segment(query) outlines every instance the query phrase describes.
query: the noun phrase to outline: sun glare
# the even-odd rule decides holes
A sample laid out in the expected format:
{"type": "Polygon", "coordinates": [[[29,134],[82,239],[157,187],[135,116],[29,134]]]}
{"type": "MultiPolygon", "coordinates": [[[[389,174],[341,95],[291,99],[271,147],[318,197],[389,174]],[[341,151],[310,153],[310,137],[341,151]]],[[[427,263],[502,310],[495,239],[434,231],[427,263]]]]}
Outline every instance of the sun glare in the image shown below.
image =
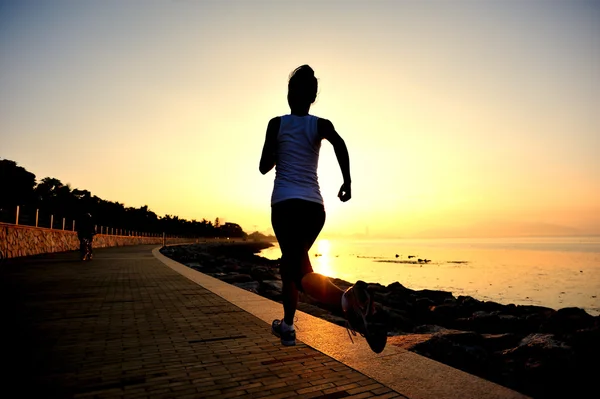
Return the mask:
{"type": "Polygon", "coordinates": [[[325,239],[320,239],[317,243],[318,254],[322,255],[323,256],[329,256],[330,248],[331,245],[329,240],[325,239]]]}
{"type": "Polygon", "coordinates": [[[312,261],[314,271],[321,274],[328,276],[333,276],[333,271],[331,263],[330,253],[331,245],[330,241],[326,239],[321,239],[317,241],[316,249],[312,255],[314,258],[312,261]]]}

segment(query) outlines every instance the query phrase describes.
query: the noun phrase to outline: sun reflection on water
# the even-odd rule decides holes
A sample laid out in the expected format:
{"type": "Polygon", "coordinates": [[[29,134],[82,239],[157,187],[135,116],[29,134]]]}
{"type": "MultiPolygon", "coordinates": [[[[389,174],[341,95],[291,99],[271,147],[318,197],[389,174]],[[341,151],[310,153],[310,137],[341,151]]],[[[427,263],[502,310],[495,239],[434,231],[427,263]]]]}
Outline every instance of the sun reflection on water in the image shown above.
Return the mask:
{"type": "Polygon", "coordinates": [[[331,242],[326,239],[319,239],[316,244],[316,248],[313,247],[313,251],[311,251],[311,261],[314,271],[321,274],[332,277],[335,277],[331,259],[331,242]]]}

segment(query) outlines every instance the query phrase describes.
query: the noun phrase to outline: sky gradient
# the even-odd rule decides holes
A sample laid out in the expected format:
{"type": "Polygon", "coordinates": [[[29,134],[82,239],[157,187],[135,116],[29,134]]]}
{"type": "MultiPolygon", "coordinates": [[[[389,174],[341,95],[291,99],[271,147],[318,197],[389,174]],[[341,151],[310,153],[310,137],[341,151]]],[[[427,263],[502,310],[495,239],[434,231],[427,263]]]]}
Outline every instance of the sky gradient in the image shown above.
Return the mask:
{"type": "Polygon", "coordinates": [[[270,195],[275,173],[262,176],[257,167],[269,118],[288,113],[286,94],[288,73],[301,64],[311,64],[319,81],[319,95],[310,113],[330,119],[349,147],[353,185],[353,200],[342,204],[336,197],[342,179],[331,145],[323,144],[318,176],[328,212],[324,235],[368,235],[372,237],[479,236],[535,234],[600,234],[600,2],[596,1],[326,1],[322,2],[262,1],[102,1],[0,1],[0,158],[13,160],[41,178],[51,176],[103,198],[135,207],[146,205],[160,216],[170,214],[189,219],[216,219],[238,223],[247,231],[270,232],[270,195]]]}

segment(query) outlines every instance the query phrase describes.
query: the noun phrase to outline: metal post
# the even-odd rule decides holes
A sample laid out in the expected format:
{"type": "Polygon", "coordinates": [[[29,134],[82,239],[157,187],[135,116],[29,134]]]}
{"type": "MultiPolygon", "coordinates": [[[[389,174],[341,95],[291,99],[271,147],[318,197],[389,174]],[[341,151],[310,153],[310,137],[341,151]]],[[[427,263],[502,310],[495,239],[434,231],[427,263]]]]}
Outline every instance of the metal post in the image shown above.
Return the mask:
{"type": "Polygon", "coordinates": [[[65,230],[65,218],[63,218],[62,230],[65,230]]]}
{"type": "Polygon", "coordinates": [[[53,227],[53,215],[51,215],[50,228],[51,230],[53,227]]]}
{"type": "Polygon", "coordinates": [[[166,236],[164,231],[163,234],[163,241],[162,239],[163,243],[162,246],[164,247],[166,244],[166,236]]]}
{"type": "Polygon", "coordinates": [[[38,227],[39,210],[40,209],[36,209],[36,214],[35,227],[38,227]]]}
{"type": "Polygon", "coordinates": [[[73,220],[72,225],[72,230],[75,231],[75,222],[77,221],[73,220]]]}
{"type": "Polygon", "coordinates": [[[17,204],[16,211],[16,223],[14,224],[18,225],[19,223],[19,207],[17,204]]]}

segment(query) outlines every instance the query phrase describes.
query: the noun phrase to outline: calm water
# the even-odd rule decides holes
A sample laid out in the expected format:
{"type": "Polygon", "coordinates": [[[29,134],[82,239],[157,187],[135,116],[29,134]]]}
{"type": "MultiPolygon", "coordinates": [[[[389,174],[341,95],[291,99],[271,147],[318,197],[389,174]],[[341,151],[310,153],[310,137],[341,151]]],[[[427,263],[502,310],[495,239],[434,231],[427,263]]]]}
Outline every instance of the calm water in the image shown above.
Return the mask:
{"type": "MultiPolygon", "coordinates": [[[[312,265],[316,272],[350,281],[363,280],[386,285],[396,281],[411,289],[431,289],[451,291],[454,295],[469,295],[480,300],[490,300],[505,304],[511,303],[540,305],[557,309],[565,307],[580,307],[593,315],[600,315],[600,237],[585,237],[545,238],[486,239],[375,240],[362,241],[322,239],[318,240],[310,251],[312,265]],[[419,263],[418,259],[429,260],[419,263]]],[[[262,252],[262,256],[272,259],[280,258],[281,253],[277,245],[262,252]]]]}

